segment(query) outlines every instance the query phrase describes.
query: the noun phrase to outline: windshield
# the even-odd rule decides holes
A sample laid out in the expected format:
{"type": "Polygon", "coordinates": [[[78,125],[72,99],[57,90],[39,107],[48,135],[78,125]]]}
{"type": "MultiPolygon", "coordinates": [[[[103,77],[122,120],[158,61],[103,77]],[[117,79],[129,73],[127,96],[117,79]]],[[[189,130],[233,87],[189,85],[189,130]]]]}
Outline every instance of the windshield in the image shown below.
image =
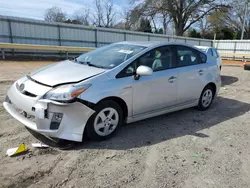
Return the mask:
{"type": "Polygon", "coordinates": [[[115,67],[119,65],[133,56],[142,51],[146,47],[141,46],[125,44],[113,44],[102,47],[93,51],[80,55],[76,60],[77,63],[86,64],[90,66],[92,66],[106,69],[110,69],[115,67]]]}

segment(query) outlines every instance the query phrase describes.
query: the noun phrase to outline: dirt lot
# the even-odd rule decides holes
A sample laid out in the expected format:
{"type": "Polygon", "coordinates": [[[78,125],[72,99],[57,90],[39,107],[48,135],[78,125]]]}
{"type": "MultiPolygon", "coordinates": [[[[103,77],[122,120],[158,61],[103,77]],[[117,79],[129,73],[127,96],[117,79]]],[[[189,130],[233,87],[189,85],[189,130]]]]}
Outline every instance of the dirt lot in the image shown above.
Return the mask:
{"type": "Polygon", "coordinates": [[[60,150],[52,148],[39,150],[31,147],[31,143],[37,141],[24,127],[23,125],[12,118],[5,111],[2,105],[6,92],[13,80],[45,63],[19,63],[10,62],[6,63],[0,62],[0,183],[0,187],[39,187],[44,188],[53,187],[84,187],[88,188],[95,187],[121,187],[154,188],[158,187],[201,188],[249,188],[250,184],[250,128],[249,124],[250,96],[250,71],[244,71],[239,67],[223,66],[222,71],[223,86],[218,97],[208,111],[202,112],[193,109],[189,109],[153,118],[124,126],[114,138],[101,142],[86,142],[70,150],[60,150]],[[17,146],[22,143],[27,144],[30,150],[24,155],[12,158],[5,156],[6,149],[17,146]]]}

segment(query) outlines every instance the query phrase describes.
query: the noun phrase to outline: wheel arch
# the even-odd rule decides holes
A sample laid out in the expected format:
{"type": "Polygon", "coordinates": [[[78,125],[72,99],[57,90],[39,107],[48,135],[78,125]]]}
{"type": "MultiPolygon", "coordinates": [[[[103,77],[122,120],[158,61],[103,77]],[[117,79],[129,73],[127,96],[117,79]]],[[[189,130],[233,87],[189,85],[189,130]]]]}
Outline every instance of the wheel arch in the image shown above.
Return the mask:
{"type": "Polygon", "coordinates": [[[126,103],[122,98],[113,96],[108,97],[101,99],[103,100],[97,101],[99,102],[95,104],[98,104],[104,101],[108,100],[112,100],[116,102],[122,109],[123,113],[123,118],[126,119],[128,115],[128,107],[126,103]]]}
{"type": "Polygon", "coordinates": [[[214,98],[217,90],[216,84],[212,82],[208,83],[204,88],[208,87],[206,86],[211,86],[213,90],[213,96],[214,98]]]}

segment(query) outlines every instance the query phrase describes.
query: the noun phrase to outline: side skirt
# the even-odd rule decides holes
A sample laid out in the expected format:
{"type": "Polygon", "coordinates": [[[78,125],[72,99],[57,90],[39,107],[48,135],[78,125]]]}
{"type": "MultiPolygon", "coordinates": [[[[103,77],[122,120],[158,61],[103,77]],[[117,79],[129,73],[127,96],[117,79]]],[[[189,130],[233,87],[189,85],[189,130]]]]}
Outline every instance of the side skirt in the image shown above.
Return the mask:
{"type": "Polygon", "coordinates": [[[193,107],[198,105],[198,99],[196,100],[194,100],[188,103],[182,104],[176,105],[178,106],[173,106],[162,109],[149,112],[142,114],[137,115],[135,116],[129,117],[126,119],[126,123],[130,123],[153,117],[172,112],[177,111],[184,109],[193,107]]]}

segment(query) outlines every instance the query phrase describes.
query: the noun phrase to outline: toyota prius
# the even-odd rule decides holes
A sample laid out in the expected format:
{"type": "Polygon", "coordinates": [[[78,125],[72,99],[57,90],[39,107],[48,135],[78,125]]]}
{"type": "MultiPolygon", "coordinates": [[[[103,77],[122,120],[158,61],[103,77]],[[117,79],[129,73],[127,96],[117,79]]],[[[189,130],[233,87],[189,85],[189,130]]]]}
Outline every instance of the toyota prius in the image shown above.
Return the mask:
{"type": "Polygon", "coordinates": [[[217,66],[216,59],[202,51],[190,45],[180,43],[154,42],[149,41],[147,42],[122,42],[111,44],[81,55],[76,58],[59,62],[39,69],[17,80],[10,88],[7,93],[6,99],[3,105],[7,112],[29,129],[41,134],[52,139],[61,139],[81,142],[84,134],[94,140],[101,140],[106,139],[114,135],[123,123],[129,123],[179,110],[192,107],[196,107],[200,110],[207,110],[218,93],[221,83],[220,72],[217,66]]]}

